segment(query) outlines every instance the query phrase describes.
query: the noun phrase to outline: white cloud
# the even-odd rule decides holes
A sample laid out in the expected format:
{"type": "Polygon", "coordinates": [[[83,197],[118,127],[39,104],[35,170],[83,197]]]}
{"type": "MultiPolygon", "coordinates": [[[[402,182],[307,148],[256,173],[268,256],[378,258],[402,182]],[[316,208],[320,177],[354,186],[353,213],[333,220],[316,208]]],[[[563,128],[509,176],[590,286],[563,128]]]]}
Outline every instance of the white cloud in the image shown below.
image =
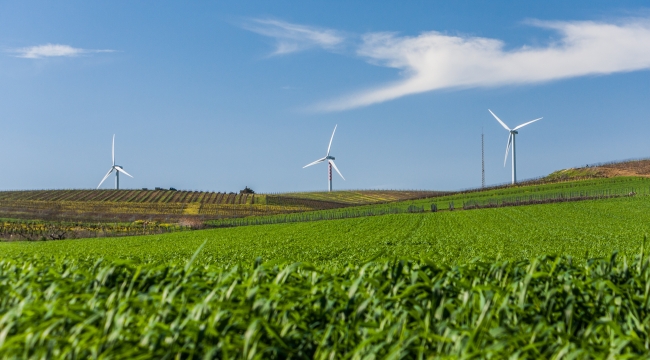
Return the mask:
{"type": "Polygon", "coordinates": [[[44,44],[46,45],[41,45],[17,49],[10,51],[18,54],[17,57],[34,59],[48,57],[72,57],[90,53],[110,52],[114,52],[114,50],[94,50],[75,48],[68,45],[52,44],[44,44]]]}
{"type": "Polygon", "coordinates": [[[344,37],[337,31],[289,23],[276,20],[260,19],[256,19],[251,22],[243,25],[243,27],[249,30],[268,37],[274,38],[277,43],[273,55],[287,54],[303,50],[314,47],[319,47],[327,49],[333,49],[344,41],[344,37]]]}
{"type": "Polygon", "coordinates": [[[650,19],[637,19],[620,23],[578,22],[529,22],[533,25],[553,30],[561,36],[559,40],[543,47],[532,47],[526,46],[513,50],[504,50],[504,44],[501,40],[477,37],[450,36],[437,32],[427,32],[414,37],[400,37],[393,33],[372,33],[364,35],[362,44],[356,53],[372,64],[399,69],[404,76],[404,80],[317,106],[320,110],[333,111],[365,106],[398,98],[407,95],[448,88],[467,88],[539,83],[554,80],[588,75],[635,71],[650,68],[650,19]]]}

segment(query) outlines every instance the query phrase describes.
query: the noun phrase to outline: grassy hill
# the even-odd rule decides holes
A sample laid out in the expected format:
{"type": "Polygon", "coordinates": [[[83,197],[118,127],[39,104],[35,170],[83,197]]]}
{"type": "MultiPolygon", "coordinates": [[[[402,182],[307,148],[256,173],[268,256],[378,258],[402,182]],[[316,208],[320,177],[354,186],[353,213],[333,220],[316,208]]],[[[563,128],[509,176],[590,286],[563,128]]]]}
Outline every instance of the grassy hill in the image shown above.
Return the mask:
{"type": "Polygon", "coordinates": [[[607,178],[625,176],[650,177],[650,159],[640,159],[636,160],[632,160],[612,162],[589,165],[585,165],[584,167],[564,169],[552,173],[543,179],[550,181],[592,178],[607,178]]]}

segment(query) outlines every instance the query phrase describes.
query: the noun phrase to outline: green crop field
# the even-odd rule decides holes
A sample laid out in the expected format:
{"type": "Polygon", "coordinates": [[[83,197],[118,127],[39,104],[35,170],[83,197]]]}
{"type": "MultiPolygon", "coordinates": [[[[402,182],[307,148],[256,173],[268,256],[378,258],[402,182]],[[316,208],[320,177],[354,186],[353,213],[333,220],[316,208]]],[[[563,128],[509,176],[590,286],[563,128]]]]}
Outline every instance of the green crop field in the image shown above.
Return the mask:
{"type": "Polygon", "coordinates": [[[49,256],[68,256],[74,258],[102,257],[151,261],[162,264],[168,261],[186,260],[205,239],[209,240],[197,261],[228,266],[260,257],[265,261],[281,259],[289,261],[304,261],[330,267],[362,262],[377,256],[425,257],[446,263],[463,263],[475,258],[486,259],[524,259],[547,254],[566,254],[577,258],[607,256],[616,250],[629,257],[638,252],[643,235],[650,232],[650,198],[646,196],[464,211],[373,216],[351,219],[228,228],[145,236],[46,242],[0,243],[0,251],[7,256],[22,254],[49,256]]]}
{"type": "Polygon", "coordinates": [[[650,178],[642,177],[618,177],[614,178],[607,178],[561,182],[528,186],[510,186],[493,190],[464,192],[440,196],[430,200],[429,199],[409,202],[413,204],[427,204],[433,202],[440,203],[440,208],[447,208],[450,201],[454,201],[457,208],[464,202],[472,200],[477,201],[500,198],[509,198],[552,195],[556,194],[577,195],[581,193],[586,194],[596,194],[605,191],[610,191],[621,194],[625,194],[633,191],[639,194],[650,194],[650,178]]]}
{"type": "Polygon", "coordinates": [[[266,215],[251,217],[225,218],[207,221],[208,224],[219,226],[234,226],[268,224],[325,220],[414,212],[424,212],[431,211],[431,205],[436,205],[438,210],[448,210],[453,204],[457,210],[467,205],[471,209],[473,204],[482,207],[488,207],[509,206],[528,203],[535,204],[565,201],[579,201],[598,198],[627,197],[632,193],[636,196],[650,196],[650,179],[643,177],[619,177],[576,181],[570,181],[547,184],[520,186],[510,186],[485,190],[477,189],[472,191],[460,192],[423,199],[393,202],[385,204],[362,205],[358,206],[303,212],[296,212],[292,214],[266,215]]]}
{"type": "MultiPolygon", "coordinates": [[[[335,220],[291,222],[114,238],[0,243],[0,358],[16,359],[31,358],[232,358],[253,359],[316,358],[323,359],[434,358],[650,358],[650,261],[646,236],[650,231],[650,199],[647,179],[631,177],[577,181],[451,194],[432,198],[277,216],[305,216],[357,211],[358,217],[335,220]],[[449,211],[443,204],[454,201],[459,209],[463,202],[545,198],[556,195],[578,197],[581,201],[449,211]],[[373,216],[372,209],[410,208],[416,212],[373,216]],[[428,212],[429,204],[436,202],[443,211],[428,212]],[[601,199],[583,200],[595,194],[601,199]]],[[[23,226],[6,220],[10,227],[23,226]]],[[[276,201],[294,201],[290,196],[276,201]]]]}
{"type": "Polygon", "coordinates": [[[603,259],[579,265],[568,258],[545,257],[528,262],[473,263],[451,267],[431,261],[383,261],[340,269],[320,270],[304,264],[281,265],[250,263],[228,269],[212,266],[197,267],[193,262],[150,265],[62,260],[54,263],[49,259],[26,257],[0,261],[0,356],[4,359],[100,359],[188,358],[249,359],[294,359],[507,358],[647,358],[650,327],[649,259],[640,252],[636,260],[603,259]]]}

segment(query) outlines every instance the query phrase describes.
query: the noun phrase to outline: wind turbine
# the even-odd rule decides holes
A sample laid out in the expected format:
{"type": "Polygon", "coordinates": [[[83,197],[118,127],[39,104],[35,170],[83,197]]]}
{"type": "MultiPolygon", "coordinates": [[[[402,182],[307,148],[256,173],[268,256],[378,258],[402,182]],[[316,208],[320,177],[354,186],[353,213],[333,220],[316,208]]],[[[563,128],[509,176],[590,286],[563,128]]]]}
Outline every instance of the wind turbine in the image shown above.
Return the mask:
{"type": "Polygon", "coordinates": [[[115,188],[119,190],[119,173],[121,172],[128,176],[133,178],[133,176],[132,176],[125,171],[124,171],[122,166],[118,165],[115,164],[115,158],[114,143],[115,135],[113,135],[112,152],[112,167],[99,184],[97,188],[98,189],[102,184],[110,175],[114,170],[116,174],[115,188]]]}
{"type": "Polygon", "coordinates": [[[344,181],[345,179],[339,170],[336,166],[334,162],[335,158],[332,156],[330,156],[330,151],[332,142],[337,126],[336,124],[331,137],[327,151],[326,157],[322,158],[311,163],[303,167],[304,168],[323,162],[327,160],[328,162],[328,176],[329,184],[328,191],[331,192],[332,190],[332,166],[344,181]]]}
{"type": "Polygon", "coordinates": [[[489,109],[488,110],[505,129],[509,131],[509,135],[506,150],[504,161],[504,167],[505,167],[507,160],[508,153],[511,145],[512,145],[512,184],[516,184],[516,165],[515,142],[515,137],[518,133],[517,130],[522,128],[525,126],[542,119],[542,117],[534,120],[529,121],[511,129],[500,119],[489,109]]]}

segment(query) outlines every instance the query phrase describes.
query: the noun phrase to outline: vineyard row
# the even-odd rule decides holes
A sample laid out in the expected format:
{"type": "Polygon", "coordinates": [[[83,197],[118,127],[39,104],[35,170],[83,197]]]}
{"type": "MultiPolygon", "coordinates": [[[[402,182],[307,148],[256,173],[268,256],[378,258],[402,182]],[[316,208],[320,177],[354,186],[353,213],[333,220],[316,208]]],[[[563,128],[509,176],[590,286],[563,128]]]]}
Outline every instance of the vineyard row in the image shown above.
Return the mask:
{"type": "Polygon", "coordinates": [[[117,202],[140,203],[190,203],[213,204],[235,204],[239,205],[260,203],[259,196],[256,198],[255,194],[245,194],[210,192],[187,191],[153,190],[31,190],[27,191],[8,191],[0,192],[0,201],[62,201],[85,202],[117,202]]]}

